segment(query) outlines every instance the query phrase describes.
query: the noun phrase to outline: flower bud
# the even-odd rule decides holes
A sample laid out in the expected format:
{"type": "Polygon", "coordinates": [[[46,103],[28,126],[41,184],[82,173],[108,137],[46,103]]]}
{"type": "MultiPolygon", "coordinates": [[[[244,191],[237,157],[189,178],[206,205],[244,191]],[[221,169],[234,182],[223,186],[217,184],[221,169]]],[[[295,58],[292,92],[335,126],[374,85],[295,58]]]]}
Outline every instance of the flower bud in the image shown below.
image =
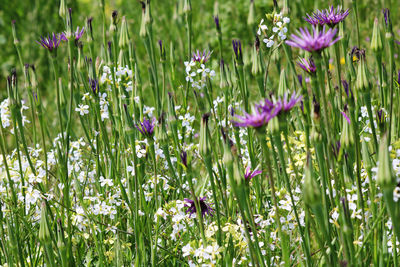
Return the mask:
{"type": "Polygon", "coordinates": [[[145,16],[146,18],[146,4],[144,2],[140,2],[142,5],[142,15],[140,31],[139,33],[140,37],[145,37],[147,33],[146,32],[146,23],[147,25],[146,21],[145,16]]]}
{"type": "Polygon", "coordinates": [[[191,12],[192,8],[191,5],[191,1],[189,0],[184,0],[183,13],[186,13],[184,14],[191,12]]]}
{"type": "Polygon", "coordinates": [[[65,0],[61,0],[60,2],[59,11],[59,15],[60,17],[65,19],[66,13],[66,9],[65,0]]]}
{"type": "Polygon", "coordinates": [[[252,56],[252,69],[251,71],[254,76],[256,76],[261,73],[261,64],[259,58],[259,54],[257,46],[257,42],[259,47],[259,41],[258,37],[256,37],[256,41],[254,47],[253,45],[252,56]]]}
{"type": "Polygon", "coordinates": [[[378,20],[379,19],[375,18],[374,23],[372,36],[371,41],[371,50],[375,52],[379,52],[382,50],[383,46],[382,42],[379,27],[378,20]]]}
{"type": "Polygon", "coordinates": [[[359,90],[363,91],[369,88],[369,84],[367,70],[365,59],[365,55],[361,55],[361,59],[359,63],[358,68],[356,82],[356,88],[359,90]]]}
{"type": "Polygon", "coordinates": [[[203,115],[202,118],[200,126],[200,132],[199,149],[199,153],[204,156],[208,154],[210,150],[210,143],[208,135],[208,120],[210,115],[211,114],[207,113],[203,115]]]}
{"type": "Polygon", "coordinates": [[[364,139],[364,141],[362,141],[362,157],[363,163],[365,167],[367,170],[371,170],[373,166],[372,165],[367,143],[364,139]]]}
{"type": "Polygon", "coordinates": [[[123,16],[122,19],[121,23],[119,43],[118,43],[120,48],[123,49],[127,47],[129,43],[129,38],[128,27],[125,16],[123,16]]]}
{"type": "Polygon", "coordinates": [[[254,25],[255,21],[255,7],[254,0],[250,0],[249,14],[248,15],[247,24],[250,26],[254,25]]]}
{"type": "Polygon", "coordinates": [[[313,206],[317,204],[321,203],[321,192],[320,187],[315,178],[313,174],[313,170],[312,161],[310,154],[308,154],[307,157],[307,162],[305,168],[305,178],[303,186],[303,195],[304,203],[309,206],[313,206]]]}
{"type": "Polygon", "coordinates": [[[351,147],[354,143],[354,138],[352,126],[348,117],[345,112],[347,111],[347,107],[345,107],[345,111],[341,113],[344,117],[343,121],[342,130],[340,141],[341,145],[344,149],[351,147]]]}
{"type": "Polygon", "coordinates": [[[48,243],[46,242],[51,242],[51,237],[49,227],[47,220],[47,214],[46,203],[44,202],[42,202],[41,212],[41,216],[39,230],[39,234],[38,238],[43,242],[48,243]]]}
{"type": "Polygon", "coordinates": [[[378,163],[377,183],[383,190],[386,189],[391,189],[393,190],[396,185],[396,179],[394,175],[393,174],[391,162],[389,154],[388,145],[388,139],[386,133],[382,138],[380,144],[379,154],[378,157],[379,165],[378,163]]]}
{"type": "Polygon", "coordinates": [[[15,23],[16,23],[14,19],[12,22],[12,32],[14,43],[16,46],[19,42],[19,41],[17,37],[16,32],[15,23]]]}
{"type": "Polygon", "coordinates": [[[282,69],[280,75],[279,85],[278,90],[278,96],[283,97],[288,88],[287,83],[288,85],[285,70],[286,69],[282,69]]]}

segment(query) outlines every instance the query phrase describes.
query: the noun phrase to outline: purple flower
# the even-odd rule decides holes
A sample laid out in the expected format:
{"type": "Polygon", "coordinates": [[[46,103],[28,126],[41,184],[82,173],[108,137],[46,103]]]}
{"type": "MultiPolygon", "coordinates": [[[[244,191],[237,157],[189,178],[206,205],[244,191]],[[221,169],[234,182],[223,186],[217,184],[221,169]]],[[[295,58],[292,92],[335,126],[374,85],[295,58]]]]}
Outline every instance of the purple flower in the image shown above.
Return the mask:
{"type": "Polygon", "coordinates": [[[302,95],[298,96],[294,91],[288,100],[288,95],[286,92],[283,97],[284,98],[279,98],[278,100],[274,101],[272,108],[271,105],[272,102],[266,99],[265,102],[264,106],[260,107],[266,112],[271,112],[276,116],[283,113],[290,111],[297,103],[301,102],[302,99],[302,95]]]}
{"type": "Polygon", "coordinates": [[[198,50],[195,52],[193,52],[192,60],[198,62],[205,64],[209,59],[212,53],[212,52],[204,50],[202,53],[198,50]]]}
{"type": "Polygon", "coordinates": [[[218,15],[213,17],[214,19],[214,20],[216,27],[217,31],[220,31],[221,27],[220,29],[220,24],[218,15]]]}
{"type": "Polygon", "coordinates": [[[384,15],[385,23],[387,27],[389,26],[391,22],[390,17],[390,10],[388,8],[384,8],[383,10],[382,8],[382,12],[384,15]]]}
{"type": "Polygon", "coordinates": [[[144,117],[143,122],[139,122],[139,124],[135,124],[135,126],[141,133],[143,135],[147,137],[152,137],[152,136],[154,132],[155,122],[155,118],[151,119],[152,120],[148,120],[145,118],[144,117]]]}
{"type": "Polygon", "coordinates": [[[304,58],[300,58],[298,62],[297,61],[297,65],[305,71],[310,74],[314,74],[316,71],[316,66],[311,56],[308,60],[304,58]]]}
{"type": "MultiPolygon", "coordinates": [[[[204,217],[205,214],[212,216],[213,216],[212,214],[214,211],[209,204],[205,202],[206,198],[207,197],[203,197],[198,200],[201,211],[202,216],[204,217]]],[[[193,216],[192,215],[192,214],[196,214],[197,212],[194,200],[189,199],[185,198],[184,200],[190,205],[186,205],[185,203],[185,207],[189,207],[186,212],[187,213],[189,213],[189,217],[193,216]]]]}
{"type": "Polygon", "coordinates": [[[254,177],[262,173],[262,171],[261,170],[257,170],[257,169],[253,171],[251,171],[250,167],[247,167],[244,175],[245,180],[249,181],[250,180],[254,177]]]}
{"type": "Polygon", "coordinates": [[[85,30],[85,29],[83,26],[81,30],[80,30],[78,25],[76,32],[74,34],[76,43],[78,41],[80,41],[78,40],[82,37],[85,30]]]}
{"type": "Polygon", "coordinates": [[[97,80],[95,79],[89,78],[89,83],[90,87],[95,95],[97,95],[99,90],[97,89],[99,89],[99,85],[97,80]]]}
{"type": "Polygon", "coordinates": [[[311,34],[307,28],[300,28],[298,32],[298,36],[293,34],[291,36],[291,40],[286,41],[286,44],[291,45],[289,46],[297,47],[310,52],[320,52],[324,49],[332,45],[342,38],[340,37],[334,38],[337,32],[337,29],[332,29],[332,27],[328,31],[324,25],[322,30],[321,30],[314,26],[311,34]]]}
{"type": "Polygon", "coordinates": [[[243,57],[242,56],[242,48],[241,41],[239,40],[234,40],[236,39],[232,40],[233,49],[235,54],[236,59],[238,62],[242,62],[243,57]]]}
{"type": "Polygon", "coordinates": [[[244,112],[244,116],[235,115],[234,118],[233,122],[235,126],[240,127],[251,127],[258,128],[267,125],[268,122],[274,117],[272,113],[264,110],[263,109],[264,106],[261,104],[257,105],[255,105],[254,109],[252,114],[251,114],[244,112]]]}
{"type": "Polygon", "coordinates": [[[330,6],[330,8],[322,10],[316,10],[318,11],[312,13],[311,15],[307,14],[307,15],[308,16],[303,18],[312,25],[314,26],[319,25],[324,26],[322,25],[327,25],[331,27],[333,27],[343,20],[347,17],[349,13],[349,9],[343,11],[341,6],[337,6],[336,10],[333,6],[330,6]]]}
{"type": "Polygon", "coordinates": [[[47,38],[41,37],[41,41],[35,41],[43,47],[47,49],[51,52],[56,50],[58,47],[62,39],[63,41],[65,37],[63,33],[59,34],[53,33],[52,37],[50,34],[47,38]]]}

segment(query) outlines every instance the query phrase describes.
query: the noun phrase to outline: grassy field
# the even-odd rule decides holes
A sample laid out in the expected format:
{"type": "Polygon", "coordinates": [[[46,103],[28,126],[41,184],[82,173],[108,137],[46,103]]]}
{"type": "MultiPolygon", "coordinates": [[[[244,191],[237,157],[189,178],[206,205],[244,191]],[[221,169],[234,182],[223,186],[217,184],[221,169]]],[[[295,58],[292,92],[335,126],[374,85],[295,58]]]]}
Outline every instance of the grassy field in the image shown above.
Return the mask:
{"type": "Polygon", "coordinates": [[[395,0],[335,1],[268,0],[194,1],[189,0],[151,1],[99,0],[15,1],[3,0],[0,4],[0,233],[0,266],[400,266],[400,76],[399,63],[400,41],[399,2],[395,0]]]}

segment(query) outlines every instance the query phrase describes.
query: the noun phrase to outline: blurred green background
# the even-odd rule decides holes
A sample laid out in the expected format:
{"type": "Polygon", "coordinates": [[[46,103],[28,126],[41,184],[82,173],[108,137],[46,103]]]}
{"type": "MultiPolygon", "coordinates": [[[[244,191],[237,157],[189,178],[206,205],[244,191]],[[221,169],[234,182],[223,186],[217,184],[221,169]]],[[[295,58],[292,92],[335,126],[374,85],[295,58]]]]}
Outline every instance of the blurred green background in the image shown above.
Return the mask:
{"type": "MultiPolygon", "coordinates": [[[[13,67],[17,67],[18,74],[22,74],[13,43],[11,23],[15,19],[18,38],[21,43],[24,63],[35,64],[41,90],[45,90],[53,84],[52,76],[48,62],[47,51],[39,46],[35,41],[43,35],[64,30],[63,20],[58,15],[60,0],[0,0],[0,75],[0,96],[5,97],[6,77],[13,67]]],[[[254,40],[254,30],[247,23],[250,0],[192,0],[193,18],[193,49],[206,49],[213,50],[218,49],[215,27],[213,16],[218,13],[223,32],[224,54],[225,61],[231,62],[231,40],[235,38],[242,40],[244,50],[249,51],[254,40]]],[[[175,47],[175,59],[178,64],[186,59],[186,38],[184,18],[178,14],[179,5],[184,1],[176,0],[152,0],[151,5],[154,22],[154,40],[162,40],[167,48],[167,57],[171,41],[175,47]]],[[[140,65],[147,69],[147,55],[139,35],[141,16],[141,5],[139,0],[105,0],[106,22],[108,28],[111,18],[111,12],[117,9],[120,17],[125,16],[128,20],[130,35],[134,40],[140,65]]],[[[102,42],[102,15],[100,5],[100,0],[66,0],[67,6],[73,8],[73,18],[74,26],[84,26],[87,17],[93,17],[93,24],[97,49],[101,52],[102,42]]],[[[358,1],[361,31],[369,31],[360,36],[370,36],[374,16],[381,16],[381,8],[385,2],[390,3],[393,22],[396,30],[398,25],[399,1],[366,0],[358,1]]],[[[329,4],[339,4],[343,1],[327,1],[298,0],[289,2],[291,11],[289,15],[292,29],[306,25],[302,18],[306,13],[310,13],[316,8],[327,8],[329,4]]],[[[273,11],[273,0],[255,0],[256,11],[254,20],[259,21],[265,13],[273,11]]],[[[67,64],[65,54],[66,45],[59,50],[58,60],[65,65],[64,70],[67,64]]],[[[361,45],[364,49],[369,47],[369,40],[363,40],[361,45]]],[[[352,1],[344,1],[344,8],[350,7],[352,1]]],[[[218,61],[214,60],[214,69],[218,70],[218,61]]],[[[284,1],[280,0],[278,4],[281,9],[284,1]]],[[[399,39],[398,31],[394,39],[399,39]]]]}

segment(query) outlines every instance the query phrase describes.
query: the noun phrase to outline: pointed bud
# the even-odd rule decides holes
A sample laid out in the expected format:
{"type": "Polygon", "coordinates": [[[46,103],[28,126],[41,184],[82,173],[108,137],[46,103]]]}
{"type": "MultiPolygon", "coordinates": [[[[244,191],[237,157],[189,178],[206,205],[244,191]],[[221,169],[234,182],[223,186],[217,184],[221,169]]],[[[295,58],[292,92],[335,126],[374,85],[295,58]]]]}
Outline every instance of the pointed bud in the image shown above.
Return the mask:
{"type": "Polygon", "coordinates": [[[374,23],[372,36],[371,41],[371,50],[375,52],[379,52],[382,50],[383,46],[378,22],[379,23],[377,18],[375,18],[374,23]]]}
{"type": "Polygon", "coordinates": [[[280,75],[279,85],[278,90],[278,96],[283,97],[288,88],[287,84],[288,84],[286,76],[285,69],[282,69],[280,75]]]}
{"type": "Polygon", "coordinates": [[[312,161],[310,154],[308,154],[307,157],[307,162],[305,168],[305,178],[303,186],[303,195],[304,203],[308,206],[313,206],[317,204],[321,203],[321,192],[320,187],[315,178],[313,174],[313,170],[312,161]]]}
{"type": "Polygon", "coordinates": [[[200,126],[200,131],[199,150],[200,154],[204,156],[208,154],[210,150],[210,143],[208,135],[208,120],[210,115],[211,114],[207,113],[203,115],[202,118],[200,126]]]}
{"type": "Polygon", "coordinates": [[[123,16],[122,19],[121,23],[119,43],[118,43],[120,48],[123,49],[127,47],[129,43],[129,38],[128,27],[127,22],[125,16],[123,16]]]}
{"type": "Polygon", "coordinates": [[[386,133],[382,138],[380,144],[379,154],[378,161],[379,161],[378,168],[377,179],[377,183],[383,190],[388,189],[389,189],[393,190],[396,185],[396,179],[394,175],[393,174],[391,162],[389,154],[388,143],[388,139],[386,133]]]}
{"type": "Polygon", "coordinates": [[[59,16],[64,19],[65,19],[66,13],[66,9],[65,0],[61,0],[60,2],[59,11],[59,16]]]}
{"type": "Polygon", "coordinates": [[[259,41],[258,37],[256,37],[256,41],[254,47],[253,45],[252,56],[252,69],[251,71],[254,76],[256,76],[261,73],[261,65],[260,63],[258,50],[259,46],[259,41]]]}
{"type": "Polygon", "coordinates": [[[254,0],[250,0],[250,4],[248,17],[247,22],[248,25],[251,26],[255,24],[255,7],[254,0]]]}
{"type": "Polygon", "coordinates": [[[43,242],[48,243],[46,242],[51,242],[51,238],[49,226],[47,220],[47,212],[46,203],[44,202],[42,202],[41,212],[41,216],[39,230],[39,234],[38,238],[43,242]]]}
{"type": "Polygon", "coordinates": [[[359,90],[363,91],[368,89],[369,87],[369,82],[367,77],[368,77],[366,62],[365,58],[365,54],[361,53],[361,59],[358,66],[357,76],[356,83],[356,88],[359,90]]]}

